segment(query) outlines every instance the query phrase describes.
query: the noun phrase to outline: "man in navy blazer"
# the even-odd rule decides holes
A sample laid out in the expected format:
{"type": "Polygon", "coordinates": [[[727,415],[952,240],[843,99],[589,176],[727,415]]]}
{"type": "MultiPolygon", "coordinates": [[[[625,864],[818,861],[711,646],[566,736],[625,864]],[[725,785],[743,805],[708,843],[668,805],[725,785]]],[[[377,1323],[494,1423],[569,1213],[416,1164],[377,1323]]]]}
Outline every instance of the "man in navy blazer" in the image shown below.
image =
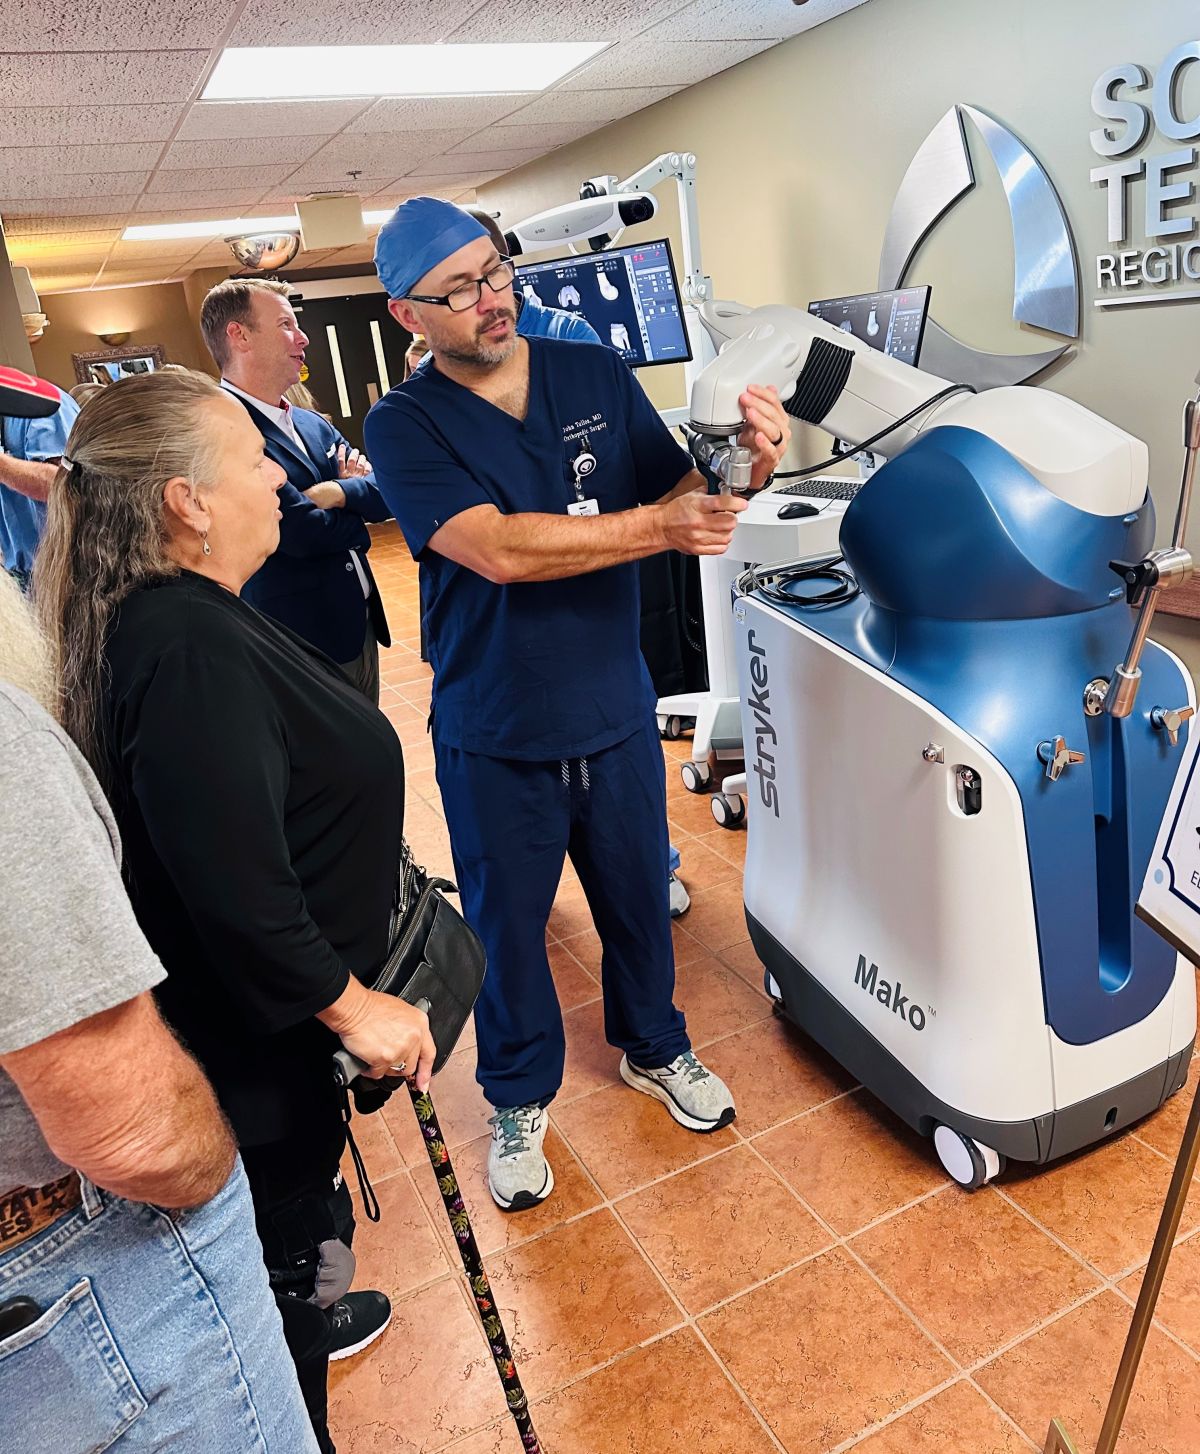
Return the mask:
{"type": "Polygon", "coordinates": [[[264,437],[266,454],[287,472],[287,482],[280,488],[280,545],[244,589],[244,598],[330,656],[374,703],[379,701],[379,645],[391,645],[384,608],[367,559],[370,541],[366,522],[391,518],[367,462],[322,415],[290,405],[283,395],[299,378],[308,341],[289,301],[290,285],[272,280],[232,278],[209,290],[199,317],[207,345],[222,374],[222,385],[244,403],[264,437]]]}

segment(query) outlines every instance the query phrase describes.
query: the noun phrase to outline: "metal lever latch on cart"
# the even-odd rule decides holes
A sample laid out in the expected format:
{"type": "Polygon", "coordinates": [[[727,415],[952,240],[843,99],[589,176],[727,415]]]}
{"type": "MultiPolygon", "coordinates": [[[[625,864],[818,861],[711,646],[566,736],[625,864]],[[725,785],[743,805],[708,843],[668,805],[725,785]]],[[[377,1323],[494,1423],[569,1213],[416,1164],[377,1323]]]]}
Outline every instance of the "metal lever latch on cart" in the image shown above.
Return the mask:
{"type": "Polygon", "coordinates": [[[1041,742],[1037,749],[1037,756],[1044,766],[1045,776],[1051,781],[1057,781],[1067,768],[1085,762],[1085,755],[1081,752],[1068,748],[1064,738],[1059,734],[1051,739],[1041,742]]]}
{"type": "MultiPolygon", "coordinates": [[[[1140,609],[1124,661],[1115,668],[1104,699],[1103,711],[1121,719],[1132,712],[1141,678],[1140,661],[1161,591],[1183,584],[1192,574],[1193,560],[1184,543],[1197,462],[1200,451],[1200,394],[1184,406],[1184,436],[1185,456],[1179,501],[1171,547],[1151,552],[1140,562],[1112,561],[1109,566],[1125,580],[1128,603],[1140,609]]],[[[1170,740],[1177,740],[1178,724],[1170,740]]]]}
{"type": "Polygon", "coordinates": [[[1154,707],[1150,715],[1151,726],[1157,730],[1166,732],[1171,746],[1178,745],[1179,734],[1184,722],[1194,716],[1194,709],[1188,706],[1177,708],[1154,707]]]}

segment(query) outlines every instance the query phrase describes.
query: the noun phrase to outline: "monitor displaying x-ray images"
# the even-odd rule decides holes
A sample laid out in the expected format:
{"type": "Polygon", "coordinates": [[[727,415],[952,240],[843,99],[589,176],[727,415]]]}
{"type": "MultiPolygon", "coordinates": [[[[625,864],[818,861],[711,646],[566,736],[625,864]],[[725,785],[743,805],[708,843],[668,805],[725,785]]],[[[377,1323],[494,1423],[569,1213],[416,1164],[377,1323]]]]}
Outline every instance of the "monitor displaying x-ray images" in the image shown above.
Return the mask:
{"type": "Polygon", "coordinates": [[[669,241],[665,239],[518,266],[518,283],[523,294],[547,307],[568,311],[584,318],[604,342],[617,351],[633,368],[690,361],[691,355],[669,241]]]}
{"type": "Polygon", "coordinates": [[[931,288],[924,286],[888,292],[880,292],[809,302],[808,312],[849,333],[889,356],[915,366],[918,362],[929,308],[931,288]]]}

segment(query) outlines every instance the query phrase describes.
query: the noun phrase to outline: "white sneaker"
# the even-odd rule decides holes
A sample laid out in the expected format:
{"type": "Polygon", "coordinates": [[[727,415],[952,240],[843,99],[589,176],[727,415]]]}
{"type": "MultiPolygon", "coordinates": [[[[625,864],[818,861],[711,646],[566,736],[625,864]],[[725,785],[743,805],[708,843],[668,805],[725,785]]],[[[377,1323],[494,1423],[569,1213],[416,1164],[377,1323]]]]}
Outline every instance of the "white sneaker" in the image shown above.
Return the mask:
{"type": "Polygon", "coordinates": [[[534,1208],[549,1196],[554,1186],[554,1176],[542,1149],[548,1123],[547,1112],[537,1104],[498,1109],[489,1122],[493,1129],[488,1161],[489,1188],[494,1201],[505,1212],[514,1212],[534,1208]]]}
{"type": "Polygon", "coordinates": [[[671,872],[669,876],[669,892],[670,914],[671,919],[677,918],[685,914],[690,907],[690,897],[685,886],[675,873],[671,872]]]}
{"type": "Polygon", "coordinates": [[[735,1119],[736,1111],[730,1091],[721,1079],[707,1069],[690,1049],[666,1067],[647,1069],[634,1065],[625,1054],[620,1062],[620,1075],[627,1085],[662,1102],[676,1121],[690,1130],[707,1134],[726,1127],[735,1119]]]}

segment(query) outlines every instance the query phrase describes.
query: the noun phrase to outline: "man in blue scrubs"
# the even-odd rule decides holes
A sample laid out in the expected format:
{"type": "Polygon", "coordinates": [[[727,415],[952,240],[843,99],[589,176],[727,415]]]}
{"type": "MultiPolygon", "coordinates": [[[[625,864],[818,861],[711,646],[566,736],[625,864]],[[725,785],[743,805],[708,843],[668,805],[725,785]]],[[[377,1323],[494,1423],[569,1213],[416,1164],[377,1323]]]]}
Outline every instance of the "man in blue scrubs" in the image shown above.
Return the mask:
{"type": "Polygon", "coordinates": [[[53,415],[38,419],[0,417],[0,552],[5,567],[26,590],[46,518],[45,501],[79,409],[71,397],[60,390],[60,407],[53,415]]]}
{"type": "MultiPolygon", "coordinates": [[[[736,1112],[729,1091],[692,1053],[681,1013],[673,1006],[674,969],[664,866],[667,859],[664,765],[654,717],[655,698],[639,646],[638,560],[670,547],[698,555],[724,552],[743,502],[711,495],[619,356],[605,347],[517,336],[513,272],[480,223],[450,203],[419,197],[401,205],[378,236],[375,262],[397,322],[428,340],[433,360],[377,404],[367,418],[366,441],[380,487],[423,570],[423,607],[434,677],[432,728],[437,773],[467,917],[484,938],[490,966],[476,1013],[480,1084],[496,1111],[489,1160],[490,1192],[505,1211],[535,1206],[551,1193],[554,1178],[543,1152],[547,1106],[561,1085],[564,1029],[545,949],[545,928],[567,855],[579,876],[601,940],[605,1035],[623,1053],[619,1072],[628,1085],[661,1101],[677,1123],[705,1133],[730,1124],[736,1112]]],[[[755,489],[765,482],[788,443],[787,418],[773,390],[752,388],[741,398],[755,489]]]]}

